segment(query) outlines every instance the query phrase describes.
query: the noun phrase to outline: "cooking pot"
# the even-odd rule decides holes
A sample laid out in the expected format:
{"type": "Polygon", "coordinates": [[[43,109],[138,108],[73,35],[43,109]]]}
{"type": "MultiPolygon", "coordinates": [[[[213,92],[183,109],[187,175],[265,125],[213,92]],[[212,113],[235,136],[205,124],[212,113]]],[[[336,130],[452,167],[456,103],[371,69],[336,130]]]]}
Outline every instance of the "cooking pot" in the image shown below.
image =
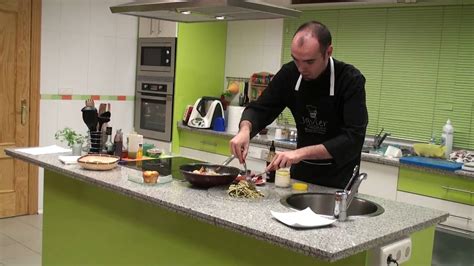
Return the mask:
{"type": "Polygon", "coordinates": [[[183,174],[186,180],[194,186],[202,188],[207,188],[215,186],[224,185],[230,184],[240,173],[240,169],[230,166],[214,164],[204,163],[193,163],[191,164],[180,165],[180,170],[182,174],[183,174]],[[193,171],[202,169],[200,167],[205,167],[209,171],[215,171],[217,174],[210,175],[206,174],[193,173],[193,171]]]}

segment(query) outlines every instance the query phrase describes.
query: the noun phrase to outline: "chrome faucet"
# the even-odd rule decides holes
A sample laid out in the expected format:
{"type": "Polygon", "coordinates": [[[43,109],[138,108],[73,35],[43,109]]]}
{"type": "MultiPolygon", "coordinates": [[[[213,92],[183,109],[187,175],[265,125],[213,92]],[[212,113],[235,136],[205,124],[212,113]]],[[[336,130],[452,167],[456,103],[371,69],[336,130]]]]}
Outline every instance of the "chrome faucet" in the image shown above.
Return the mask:
{"type": "Polygon", "coordinates": [[[375,149],[379,149],[383,142],[386,138],[386,137],[392,135],[389,133],[384,133],[382,137],[382,134],[385,128],[382,128],[380,132],[376,135],[374,137],[373,148],[375,149]]]}
{"type": "Polygon", "coordinates": [[[346,221],[347,217],[347,211],[351,204],[353,199],[357,193],[361,182],[367,178],[367,173],[362,173],[357,176],[357,173],[359,169],[359,165],[356,165],[353,171],[352,177],[346,186],[344,190],[336,191],[335,194],[334,216],[337,220],[341,222],[346,221]]]}

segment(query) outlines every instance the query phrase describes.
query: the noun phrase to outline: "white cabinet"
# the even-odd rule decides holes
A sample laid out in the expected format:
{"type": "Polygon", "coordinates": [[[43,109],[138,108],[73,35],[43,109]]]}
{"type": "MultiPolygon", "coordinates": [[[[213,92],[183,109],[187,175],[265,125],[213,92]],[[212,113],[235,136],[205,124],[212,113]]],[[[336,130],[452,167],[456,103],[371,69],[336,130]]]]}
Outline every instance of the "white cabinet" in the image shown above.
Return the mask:
{"type": "Polygon", "coordinates": [[[474,232],[474,207],[466,204],[457,203],[439,199],[398,191],[397,196],[397,201],[401,202],[408,203],[439,210],[444,211],[449,213],[450,215],[446,221],[440,224],[447,226],[451,228],[455,228],[460,229],[465,231],[474,232]]]}
{"type": "Polygon", "coordinates": [[[368,175],[367,179],[362,182],[359,188],[359,192],[365,194],[375,196],[392,200],[396,200],[397,194],[397,186],[398,174],[399,168],[395,166],[391,166],[382,164],[369,162],[365,161],[361,161],[360,172],[368,175]]]}
{"type": "Polygon", "coordinates": [[[139,17],[139,37],[142,38],[166,37],[177,37],[177,23],[175,22],[166,21],[154,19],[139,17]]]}

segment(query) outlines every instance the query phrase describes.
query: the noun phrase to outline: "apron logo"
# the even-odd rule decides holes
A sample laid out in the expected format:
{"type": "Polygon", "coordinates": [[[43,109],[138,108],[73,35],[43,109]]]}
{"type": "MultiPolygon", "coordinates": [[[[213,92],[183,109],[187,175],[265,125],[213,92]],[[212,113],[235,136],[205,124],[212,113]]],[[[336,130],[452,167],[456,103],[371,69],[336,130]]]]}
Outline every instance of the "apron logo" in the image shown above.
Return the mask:
{"type": "Polygon", "coordinates": [[[311,133],[326,134],[328,121],[324,120],[319,120],[317,117],[318,112],[317,111],[317,107],[312,105],[307,105],[306,108],[309,114],[309,117],[305,116],[302,117],[302,121],[305,126],[305,130],[307,133],[311,133]]]}

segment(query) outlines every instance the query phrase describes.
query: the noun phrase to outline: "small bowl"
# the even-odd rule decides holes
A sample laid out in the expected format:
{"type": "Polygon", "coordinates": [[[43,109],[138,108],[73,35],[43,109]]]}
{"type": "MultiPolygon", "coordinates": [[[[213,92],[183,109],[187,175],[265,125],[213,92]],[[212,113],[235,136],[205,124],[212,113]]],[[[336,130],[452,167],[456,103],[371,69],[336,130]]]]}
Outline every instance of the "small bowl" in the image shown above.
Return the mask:
{"type": "Polygon", "coordinates": [[[151,148],[153,149],[148,149],[147,152],[148,156],[154,158],[159,158],[161,156],[162,152],[163,151],[157,148],[151,148]]]}
{"type": "Polygon", "coordinates": [[[78,159],[78,163],[84,168],[89,170],[93,170],[102,171],[110,170],[116,167],[120,159],[121,158],[116,156],[104,154],[91,154],[82,156],[78,159]]]}

